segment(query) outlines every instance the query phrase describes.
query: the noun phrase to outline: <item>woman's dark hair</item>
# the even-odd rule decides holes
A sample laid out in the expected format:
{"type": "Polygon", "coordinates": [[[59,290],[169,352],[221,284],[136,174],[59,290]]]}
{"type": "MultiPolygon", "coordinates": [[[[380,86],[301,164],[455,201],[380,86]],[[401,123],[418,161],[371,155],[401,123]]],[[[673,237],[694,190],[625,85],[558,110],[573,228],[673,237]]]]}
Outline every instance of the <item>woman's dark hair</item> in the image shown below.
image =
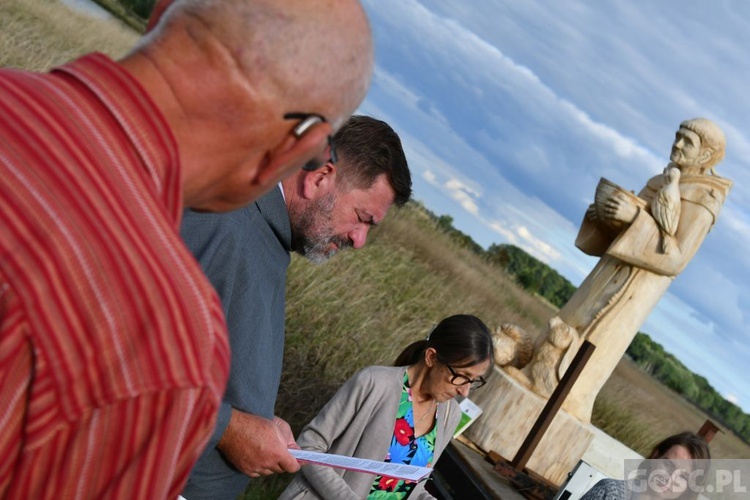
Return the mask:
{"type": "Polygon", "coordinates": [[[669,437],[656,444],[653,448],[649,458],[658,458],[666,454],[668,450],[674,446],[682,446],[686,448],[693,459],[699,460],[704,459],[711,459],[708,445],[705,439],[692,432],[683,432],[669,437]]]}
{"type": "Polygon", "coordinates": [[[441,362],[454,367],[464,367],[473,366],[482,362],[493,359],[493,345],[491,333],[486,325],[478,318],[472,315],[455,315],[443,319],[430,333],[426,339],[415,342],[406,347],[395,361],[394,366],[403,366],[415,364],[421,359],[425,350],[430,347],[435,349],[441,362]]]}

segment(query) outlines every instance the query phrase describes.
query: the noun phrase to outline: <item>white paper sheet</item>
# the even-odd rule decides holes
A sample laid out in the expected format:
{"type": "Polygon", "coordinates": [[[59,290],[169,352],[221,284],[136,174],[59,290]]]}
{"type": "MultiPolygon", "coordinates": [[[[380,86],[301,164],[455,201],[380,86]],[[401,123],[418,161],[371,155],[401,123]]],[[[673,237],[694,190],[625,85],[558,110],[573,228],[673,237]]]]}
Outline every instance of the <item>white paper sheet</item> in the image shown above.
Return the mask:
{"type": "Polygon", "coordinates": [[[331,467],[340,468],[378,475],[388,476],[417,482],[422,480],[428,476],[433,470],[431,468],[371,460],[332,454],[316,452],[305,450],[289,449],[290,453],[298,460],[302,461],[331,467]]]}

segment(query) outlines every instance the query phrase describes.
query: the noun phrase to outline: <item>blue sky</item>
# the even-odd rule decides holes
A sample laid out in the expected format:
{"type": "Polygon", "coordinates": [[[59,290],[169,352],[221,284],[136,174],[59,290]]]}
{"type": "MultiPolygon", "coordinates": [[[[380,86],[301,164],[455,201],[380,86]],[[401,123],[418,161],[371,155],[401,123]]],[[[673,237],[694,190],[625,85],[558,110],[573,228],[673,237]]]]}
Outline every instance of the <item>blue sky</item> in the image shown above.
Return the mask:
{"type": "Polygon", "coordinates": [[[452,215],[455,227],[471,235],[479,244],[513,243],[550,265],[577,286],[597,262],[573,246],[579,225],[601,176],[636,192],[666,165],[675,131],[682,120],[697,117],[710,118],[719,124],[727,136],[727,155],[716,171],[735,182],[718,222],[687,269],[679,276],[641,329],[695,372],[705,376],[717,391],[750,413],[748,306],[750,302],[750,212],[748,205],[750,182],[750,100],[746,97],[750,72],[750,4],[741,1],[683,2],[484,0],[364,0],[375,33],[377,65],[372,87],[359,111],[388,121],[401,135],[414,176],[415,197],[436,213],[452,215]]]}

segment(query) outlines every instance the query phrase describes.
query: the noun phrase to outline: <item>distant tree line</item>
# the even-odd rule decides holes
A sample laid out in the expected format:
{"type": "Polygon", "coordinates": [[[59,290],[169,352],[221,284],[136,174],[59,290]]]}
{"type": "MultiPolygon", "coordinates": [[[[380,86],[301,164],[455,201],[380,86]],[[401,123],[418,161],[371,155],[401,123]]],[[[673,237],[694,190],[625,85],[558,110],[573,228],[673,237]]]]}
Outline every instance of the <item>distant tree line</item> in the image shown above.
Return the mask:
{"type": "MultiPolygon", "coordinates": [[[[708,382],[705,378],[692,372],[670,353],[665,351],[661,345],[651,340],[647,334],[639,332],[625,353],[642,369],[701,409],[726,428],[732,430],[741,438],[750,443],[750,415],[744,413],[740,407],[724,398],[708,382]]],[[[492,244],[486,251],[469,236],[453,227],[453,218],[447,215],[438,216],[418,203],[428,216],[460,245],[483,257],[489,262],[501,268],[525,289],[544,298],[557,307],[562,307],[570,298],[576,289],[569,281],[547,265],[516,246],[508,244],[492,244]]]]}
{"type": "Polygon", "coordinates": [[[485,252],[484,248],[475,242],[471,236],[457,229],[453,225],[453,218],[449,215],[441,215],[439,216],[424,206],[422,202],[415,200],[410,200],[410,203],[432,220],[436,227],[440,229],[448,235],[459,246],[467,249],[478,255],[483,256],[485,252]]]}
{"type": "Polygon", "coordinates": [[[419,201],[410,202],[426,215],[440,229],[444,232],[459,246],[465,248],[482,257],[491,264],[501,268],[527,291],[543,298],[557,307],[562,307],[569,299],[577,288],[555,270],[518,247],[508,244],[493,244],[486,250],[469,236],[453,226],[453,218],[449,215],[438,215],[428,209],[419,201]]]}
{"type": "Polygon", "coordinates": [[[577,289],[570,282],[556,271],[547,265],[516,246],[508,244],[493,244],[486,250],[469,236],[453,226],[453,218],[449,215],[437,215],[428,209],[419,201],[411,202],[433,220],[436,226],[447,234],[460,246],[469,250],[482,257],[490,263],[501,268],[526,290],[545,299],[555,306],[562,307],[577,289]]]}
{"type": "Polygon", "coordinates": [[[528,291],[544,298],[557,307],[562,307],[570,298],[576,289],[570,282],[556,271],[518,247],[508,244],[492,244],[485,253],[485,257],[489,262],[502,268],[509,274],[514,277],[516,281],[528,291]]]}
{"type": "Polygon", "coordinates": [[[626,353],[632,359],[644,370],[723,424],[727,428],[732,430],[746,442],[750,442],[750,415],[744,413],[740,407],[722,397],[708,382],[705,378],[692,372],[671,354],[665,351],[661,345],[653,341],[648,335],[639,332],[628,348],[626,353]]]}
{"type": "Polygon", "coordinates": [[[131,12],[139,17],[144,20],[148,19],[153,8],[157,0],[118,0],[123,6],[131,12]]]}
{"type": "Polygon", "coordinates": [[[145,32],[146,25],[156,1],[157,0],[91,0],[139,33],[145,32]]]}

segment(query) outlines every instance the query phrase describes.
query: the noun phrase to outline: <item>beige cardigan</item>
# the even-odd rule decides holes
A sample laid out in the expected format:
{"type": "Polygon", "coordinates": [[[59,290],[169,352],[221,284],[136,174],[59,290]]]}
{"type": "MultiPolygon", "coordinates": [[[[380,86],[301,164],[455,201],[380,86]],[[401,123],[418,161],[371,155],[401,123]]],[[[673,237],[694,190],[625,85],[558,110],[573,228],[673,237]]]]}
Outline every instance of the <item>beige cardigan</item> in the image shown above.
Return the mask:
{"type": "MultiPolygon", "coordinates": [[[[301,448],[383,461],[386,456],[392,439],[398,405],[400,401],[403,378],[406,367],[373,366],[363,369],[350,378],[307,426],[302,431],[297,441],[301,448]]],[[[367,498],[374,479],[374,475],[315,465],[303,465],[301,471],[282,494],[279,500],[314,499],[337,500],[367,498]]],[[[438,425],[434,454],[433,466],[449,442],[460,420],[460,410],[456,401],[452,400],[438,405],[437,413],[438,425]]],[[[424,482],[420,482],[410,495],[409,499],[434,498],[424,490],[424,482]]]]}

